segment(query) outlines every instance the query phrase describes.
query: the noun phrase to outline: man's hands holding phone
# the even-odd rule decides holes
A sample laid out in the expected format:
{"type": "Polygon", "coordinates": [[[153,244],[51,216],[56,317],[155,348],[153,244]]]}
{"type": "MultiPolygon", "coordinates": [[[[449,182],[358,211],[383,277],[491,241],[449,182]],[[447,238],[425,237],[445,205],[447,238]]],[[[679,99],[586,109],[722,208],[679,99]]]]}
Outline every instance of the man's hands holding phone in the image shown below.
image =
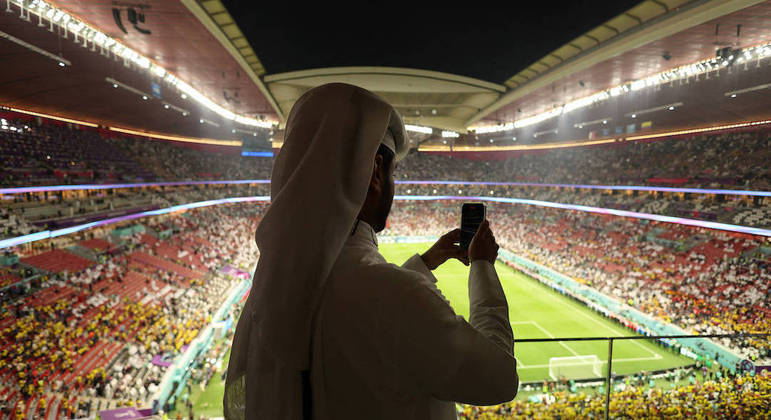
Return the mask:
{"type": "Polygon", "coordinates": [[[486,218],[480,225],[469,246],[468,253],[468,260],[472,262],[478,260],[485,260],[493,264],[495,263],[499,247],[495,240],[495,238],[489,225],[489,221],[486,218]]]}
{"type": "Polygon", "coordinates": [[[428,251],[421,255],[421,257],[428,268],[433,270],[451,258],[456,258],[465,265],[469,265],[468,255],[466,251],[457,244],[460,240],[461,234],[461,229],[454,229],[441,237],[428,251]]]}
{"type": "Polygon", "coordinates": [[[457,259],[465,265],[469,265],[469,261],[484,260],[494,264],[499,247],[495,241],[495,238],[489,226],[489,220],[484,220],[480,225],[469,246],[468,250],[463,249],[457,244],[460,240],[461,233],[460,229],[455,229],[442,236],[428,251],[421,255],[421,257],[428,268],[432,271],[452,257],[457,259]]]}

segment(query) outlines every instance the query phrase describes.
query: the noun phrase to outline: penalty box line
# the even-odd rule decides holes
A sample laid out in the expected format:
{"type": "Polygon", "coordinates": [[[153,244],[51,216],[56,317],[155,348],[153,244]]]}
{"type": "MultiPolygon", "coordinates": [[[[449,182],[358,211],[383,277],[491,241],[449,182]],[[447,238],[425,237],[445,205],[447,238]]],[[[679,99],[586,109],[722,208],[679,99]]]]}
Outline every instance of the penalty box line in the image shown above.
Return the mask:
{"type": "MultiPolygon", "coordinates": [[[[519,322],[511,322],[511,325],[518,325],[529,324],[534,326],[540,330],[550,338],[557,338],[553,335],[546,329],[541,326],[535,321],[521,321],[519,322]]],[[[559,341],[558,344],[559,344],[575,356],[580,356],[578,353],[562,341],[559,341]]],[[[517,359],[517,363],[523,368],[529,367],[517,359]]]]}
{"type": "MultiPolygon", "coordinates": [[[[613,359],[613,364],[620,363],[637,362],[642,361],[659,360],[663,357],[642,357],[640,358],[627,358],[613,359]]],[[[550,366],[547,364],[541,364],[539,365],[531,365],[523,366],[522,369],[547,368],[550,366]]],[[[604,365],[607,365],[607,360],[600,360],[598,361],[604,365]]]]}
{"type": "MultiPolygon", "coordinates": [[[[637,343],[635,343],[652,355],[652,357],[624,358],[613,359],[614,362],[633,362],[642,361],[659,360],[663,358],[661,355],[648,349],[637,343]]],[[[529,324],[534,326],[551,338],[557,338],[535,321],[518,321],[509,323],[513,326],[529,324]]],[[[550,367],[548,364],[530,365],[526,365],[517,358],[517,365],[523,369],[544,368],[550,367]]],[[[570,352],[575,356],[582,356],[560,340],[558,343],[570,352]]],[[[600,363],[607,364],[608,360],[606,359],[600,359],[600,363]]],[[[608,329],[605,325],[599,324],[607,329],[608,329]]]]}

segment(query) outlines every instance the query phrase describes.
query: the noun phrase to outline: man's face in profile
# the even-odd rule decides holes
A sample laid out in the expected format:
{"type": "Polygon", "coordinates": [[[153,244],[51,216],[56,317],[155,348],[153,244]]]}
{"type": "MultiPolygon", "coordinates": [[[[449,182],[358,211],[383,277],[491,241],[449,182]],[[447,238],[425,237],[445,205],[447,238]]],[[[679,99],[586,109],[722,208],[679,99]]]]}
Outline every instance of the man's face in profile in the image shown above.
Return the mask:
{"type": "Polygon", "coordinates": [[[378,220],[376,224],[373,228],[376,232],[380,232],[385,228],[387,219],[392,205],[395,190],[394,173],[396,166],[396,159],[392,158],[389,165],[385,165],[379,166],[383,172],[382,175],[385,180],[381,194],[378,207],[378,220]]]}

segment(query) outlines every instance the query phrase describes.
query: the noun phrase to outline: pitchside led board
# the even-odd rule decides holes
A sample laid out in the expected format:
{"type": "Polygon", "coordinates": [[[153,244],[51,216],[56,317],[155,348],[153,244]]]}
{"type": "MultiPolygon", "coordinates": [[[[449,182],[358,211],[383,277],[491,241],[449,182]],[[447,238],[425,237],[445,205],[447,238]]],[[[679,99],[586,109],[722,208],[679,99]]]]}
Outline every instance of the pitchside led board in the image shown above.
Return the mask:
{"type": "Polygon", "coordinates": [[[272,148],[272,144],[267,136],[258,133],[256,136],[252,134],[241,134],[238,136],[242,143],[242,156],[263,157],[273,157],[272,148]]]}

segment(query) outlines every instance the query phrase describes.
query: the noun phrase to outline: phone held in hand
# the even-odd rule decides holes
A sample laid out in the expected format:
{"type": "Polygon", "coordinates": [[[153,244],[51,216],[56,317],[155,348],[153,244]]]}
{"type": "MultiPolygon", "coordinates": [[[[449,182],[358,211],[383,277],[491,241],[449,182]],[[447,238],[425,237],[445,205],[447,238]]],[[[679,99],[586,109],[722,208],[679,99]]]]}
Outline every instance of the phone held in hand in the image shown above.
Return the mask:
{"type": "Polygon", "coordinates": [[[486,206],[482,203],[465,203],[462,205],[461,224],[461,237],[460,244],[461,248],[468,249],[469,245],[479,226],[486,219],[486,206]]]}

